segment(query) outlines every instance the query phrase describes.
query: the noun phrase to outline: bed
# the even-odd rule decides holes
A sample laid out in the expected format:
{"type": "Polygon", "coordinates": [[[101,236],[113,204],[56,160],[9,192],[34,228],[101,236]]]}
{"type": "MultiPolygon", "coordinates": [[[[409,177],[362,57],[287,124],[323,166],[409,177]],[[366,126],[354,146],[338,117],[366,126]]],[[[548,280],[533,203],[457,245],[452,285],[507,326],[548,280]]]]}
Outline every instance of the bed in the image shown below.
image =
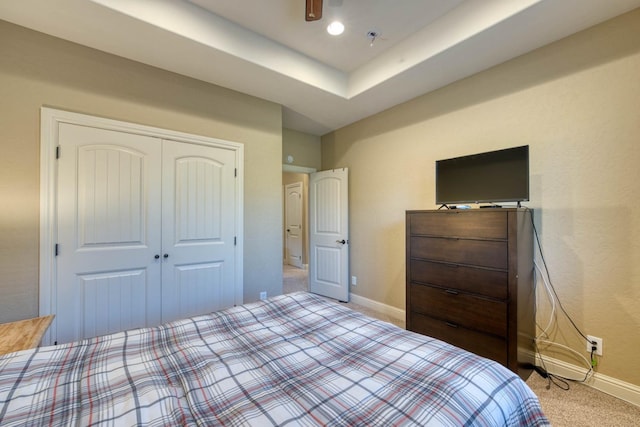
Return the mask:
{"type": "Polygon", "coordinates": [[[459,426],[548,425],[537,398],[521,379],[503,366],[432,338],[406,331],[388,323],[373,319],[339,304],[309,293],[299,292],[154,327],[127,331],[72,343],[17,352],[0,357],[0,426],[42,425],[151,426],[177,425],[272,426],[379,426],[400,425],[459,426]]]}

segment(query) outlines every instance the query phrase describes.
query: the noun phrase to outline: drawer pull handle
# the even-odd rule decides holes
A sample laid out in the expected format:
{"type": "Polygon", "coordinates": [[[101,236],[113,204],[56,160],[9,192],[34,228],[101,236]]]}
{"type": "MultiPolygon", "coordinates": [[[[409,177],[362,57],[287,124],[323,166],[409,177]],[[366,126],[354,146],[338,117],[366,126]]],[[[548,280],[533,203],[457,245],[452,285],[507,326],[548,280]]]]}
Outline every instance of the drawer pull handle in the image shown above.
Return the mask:
{"type": "Polygon", "coordinates": [[[453,295],[458,295],[459,293],[460,292],[451,289],[447,289],[445,292],[448,294],[453,295]]]}
{"type": "Polygon", "coordinates": [[[450,322],[445,322],[446,325],[453,328],[458,328],[458,325],[450,322]]]}

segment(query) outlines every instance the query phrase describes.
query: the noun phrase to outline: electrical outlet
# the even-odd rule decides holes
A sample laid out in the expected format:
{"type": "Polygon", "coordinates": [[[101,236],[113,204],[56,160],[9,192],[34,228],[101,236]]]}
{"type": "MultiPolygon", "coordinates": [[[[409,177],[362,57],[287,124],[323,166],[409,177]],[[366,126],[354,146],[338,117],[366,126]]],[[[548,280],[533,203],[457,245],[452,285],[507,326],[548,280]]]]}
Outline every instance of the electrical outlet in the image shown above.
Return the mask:
{"type": "Polygon", "coordinates": [[[267,298],[267,292],[265,291],[261,291],[259,296],[260,300],[266,300],[267,298]]]}
{"type": "Polygon", "coordinates": [[[603,354],[603,339],[598,337],[587,335],[587,339],[589,340],[587,343],[586,348],[587,346],[587,352],[591,353],[592,351],[592,347],[595,346],[596,348],[594,352],[595,355],[602,356],[603,354]]]}
{"type": "Polygon", "coordinates": [[[353,286],[357,286],[357,277],[355,276],[351,276],[351,285],[353,286]]]}

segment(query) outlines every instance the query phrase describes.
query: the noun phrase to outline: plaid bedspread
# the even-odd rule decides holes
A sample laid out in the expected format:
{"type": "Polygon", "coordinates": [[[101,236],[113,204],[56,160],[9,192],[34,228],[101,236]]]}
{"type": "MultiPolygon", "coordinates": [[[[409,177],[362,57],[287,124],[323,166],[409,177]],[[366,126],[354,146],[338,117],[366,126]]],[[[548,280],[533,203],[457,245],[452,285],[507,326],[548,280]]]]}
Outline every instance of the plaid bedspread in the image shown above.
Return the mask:
{"type": "Polygon", "coordinates": [[[132,426],[201,425],[310,426],[314,425],[357,426],[423,425],[430,426],[461,426],[548,425],[537,399],[523,381],[502,366],[434,339],[409,332],[366,316],[312,294],[296,293],[150,328],[133,330],[74,343],[19,352],[0,357],[0,426],[44,425],[105,425],[132,426]]]}

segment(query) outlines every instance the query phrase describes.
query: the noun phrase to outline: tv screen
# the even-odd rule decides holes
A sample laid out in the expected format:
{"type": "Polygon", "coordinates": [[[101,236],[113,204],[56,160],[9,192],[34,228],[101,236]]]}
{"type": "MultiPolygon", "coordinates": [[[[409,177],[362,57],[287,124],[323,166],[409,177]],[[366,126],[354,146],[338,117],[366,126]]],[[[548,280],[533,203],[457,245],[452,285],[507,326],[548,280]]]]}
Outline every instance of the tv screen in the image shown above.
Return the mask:
{"type": "Polygon", "coordinates": [[[475,203],[518,202],[529,200],[529,145],[436,161],[436,204],[475,203]]]}

